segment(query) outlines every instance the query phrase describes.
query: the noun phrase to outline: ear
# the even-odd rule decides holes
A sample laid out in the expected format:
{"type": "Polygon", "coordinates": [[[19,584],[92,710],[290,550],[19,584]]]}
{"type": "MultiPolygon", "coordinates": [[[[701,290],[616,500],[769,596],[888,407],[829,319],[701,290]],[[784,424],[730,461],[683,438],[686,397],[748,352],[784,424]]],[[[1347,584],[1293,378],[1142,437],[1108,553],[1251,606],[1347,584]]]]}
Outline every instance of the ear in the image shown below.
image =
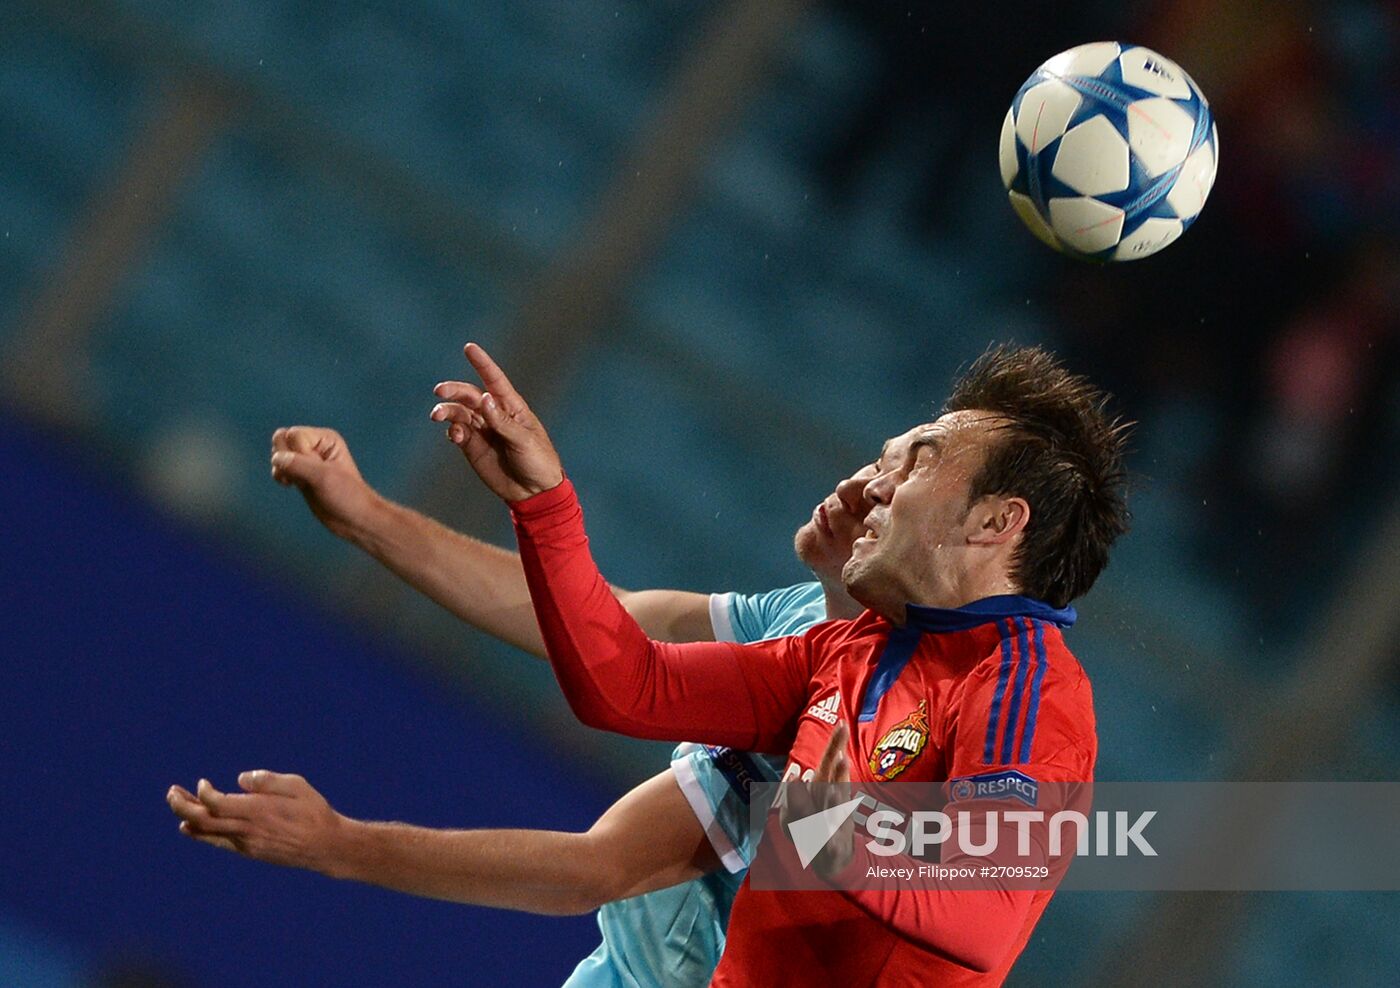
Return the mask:
{"type": "Polygon", "coordinates": [[[1021,497],[992,495],[984,498],[969,510],[967,518],[967,540],[970,545],[992,546],[1007,544],[1022,533],[1030,521],[1030,508],[1028,502],[1021,497]]]}

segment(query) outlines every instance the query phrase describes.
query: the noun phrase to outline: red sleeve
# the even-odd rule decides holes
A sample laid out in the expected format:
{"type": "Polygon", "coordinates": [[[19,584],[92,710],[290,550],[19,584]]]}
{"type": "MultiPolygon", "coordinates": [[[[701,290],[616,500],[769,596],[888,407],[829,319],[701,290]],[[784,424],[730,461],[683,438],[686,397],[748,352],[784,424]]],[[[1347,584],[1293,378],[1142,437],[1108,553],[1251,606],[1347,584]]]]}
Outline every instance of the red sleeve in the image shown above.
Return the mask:
{"type": "Polygon", "coordinates": [[[745,645],[714,642],[671,644],[650,640],[613,594],[590,555],[580,505],[568,479],[557,487],[511,506],[527,581],[550,662],[570,707],[584,724],[636,737],[671,741],[694,740],[765,752],[788,752],[811,674],[810,651],[804,638],[793,637],[745,645]]]}
{"type": "MultiPolygon", "coordinates": [[[[1014,773],[1035,784],[1034,806],[1021,779],[1014,780],[1026,798],[1006,797],[953,801],[945,809],[955,820],[958,809],[1041,810],[1047,819],[1059,809],[1079,808],[1087,812],[1088,788],[1077,784],[1091,782],[1096,748],[1094,717],[1087,679],[1056,633],[1027,624],[1025,633],[1011,636],[966,678],[943,727],[945,750],[951,751],[948,779],[994,779],[1014,773]]],[[[858,907],[908,939],[978,972],[994,971],[1007,962],[1024,935],[1037,892],[1025,882],[988,882],[985,888],[961,889],[850,890],[845,893],[858,907]]],[[[999,816],[997,853],[979,858],[962,853],[954,842],[945,843],[941,863],[949,867],[991,865],[1046,865],[1052,877],[1041,888],[1053,890],[1069,859],[1049,860],[1046,827],[1030,826],[1030,857],[1015,857],[1008,852],[1017,845],[1018,827],[999,816]]],[[[890,863],[861,851],[852,863],[859,868],[890,863]]],[[[982,845],[987,828],[973,825],[972,843],[982,845]]]]}

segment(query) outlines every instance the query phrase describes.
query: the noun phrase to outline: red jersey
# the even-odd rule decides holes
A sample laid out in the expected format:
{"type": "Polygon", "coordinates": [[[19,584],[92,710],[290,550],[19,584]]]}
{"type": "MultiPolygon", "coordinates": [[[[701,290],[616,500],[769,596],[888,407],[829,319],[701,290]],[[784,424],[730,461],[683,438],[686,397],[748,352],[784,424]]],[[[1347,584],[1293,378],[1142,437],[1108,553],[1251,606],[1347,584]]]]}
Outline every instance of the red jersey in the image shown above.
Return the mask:
{"type": "MultiPolygon", "coordinates": [[[[1060,629],[1074,621],[1074,612],[1016,596],[991,597],[955,610],[909,606],[902,626],[869,612],[856,620],[820,624],[805,635],[745,645],[718,643],[669,644],[651,641],[617,601],[588,554],[580,507],[567,480],[558,487],[512,506],[522,558],[551,663],[570,706],[584,723],[630,735],[663,740],[696,739],[746,750],[790,754],[789,776],[815,768],[836,723],[844,719],[851,727],[848,755],[853,786],[893,779],[932,782],[1014,773],[1033,782],[1090,782],[1096,755],[1094,715],[1088,678],[1063,642],[1060,629]]],[[[1029,937],[1052,892],[998,889],[969,891],[892,890],[757,891],[746,880],[735,901],[715,985],[999,985],[1029,937]]]]}

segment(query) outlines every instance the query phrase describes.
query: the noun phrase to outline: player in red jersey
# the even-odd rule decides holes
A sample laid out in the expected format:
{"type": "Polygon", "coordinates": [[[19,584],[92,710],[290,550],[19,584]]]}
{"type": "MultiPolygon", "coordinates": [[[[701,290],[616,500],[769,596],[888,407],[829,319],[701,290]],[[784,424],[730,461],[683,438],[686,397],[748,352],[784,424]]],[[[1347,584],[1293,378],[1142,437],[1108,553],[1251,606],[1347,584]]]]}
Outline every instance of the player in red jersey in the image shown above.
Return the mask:
{"type": "MultiPolygon", "coordinates": [[[[459,381],[440,385],[434,413],[484,482],[511,505],[535,609],[560,684],[581,721],[634,736],[663,739],[691,737],[753,750],[789,752],[789,774],[849,775],[854,784],[901,780],[1035,786],[1092,779],[1097,740],[1089,682],[1060,634],[1076,618],[1069,602],[1089,589],[1126,524],[1122,458],[1125,428],[1104,413],[1105,395],[1036,348],[995,348],[978,360],[956,386],[944,413],[891,456],[888,445],[866,490],[868,534],[857,543],[842,576],[851,595],[869,610],[855,621],[821,624],[803,637],[740,646],[717,643],[674,645],[651,641],[617,603],[589,555],[578,503],[545,431],[504,375],[478,346],[466,349],[485,389],[459,381]]],[[[757,892],[746,882],[734,904],[727,947],[714,984],[997,984],[1003,979],[1050,898],[1049,890],[922,891],[757,892]]]]}

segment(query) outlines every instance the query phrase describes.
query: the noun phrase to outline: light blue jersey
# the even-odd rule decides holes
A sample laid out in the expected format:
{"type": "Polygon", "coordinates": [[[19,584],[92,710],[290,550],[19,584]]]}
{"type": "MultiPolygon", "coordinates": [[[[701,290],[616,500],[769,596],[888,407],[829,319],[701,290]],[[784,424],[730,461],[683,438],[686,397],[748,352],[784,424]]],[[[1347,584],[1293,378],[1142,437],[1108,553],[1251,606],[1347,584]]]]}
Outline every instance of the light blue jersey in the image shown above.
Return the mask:
{"type": "MultiPolygon", "coordinates": [[[[755,783],[779,781],[783,760],[734,750],[686,743],[677,747],[672,757],[672,771],[723,865],[723,870],[676,886],[604,905],[597,915],[604,942],[575,969],[564,988],[642,988],[708,985],[722,952],[732,903],[754,854],[759,834],[749,833],[749,787],[755,783]]],[[[718,594],[710,598],[710,616],[716,640],[746,642],[799,634],[826,618],[825,599],[820,585],[814,582],[756,595],[718,594]]]]}

